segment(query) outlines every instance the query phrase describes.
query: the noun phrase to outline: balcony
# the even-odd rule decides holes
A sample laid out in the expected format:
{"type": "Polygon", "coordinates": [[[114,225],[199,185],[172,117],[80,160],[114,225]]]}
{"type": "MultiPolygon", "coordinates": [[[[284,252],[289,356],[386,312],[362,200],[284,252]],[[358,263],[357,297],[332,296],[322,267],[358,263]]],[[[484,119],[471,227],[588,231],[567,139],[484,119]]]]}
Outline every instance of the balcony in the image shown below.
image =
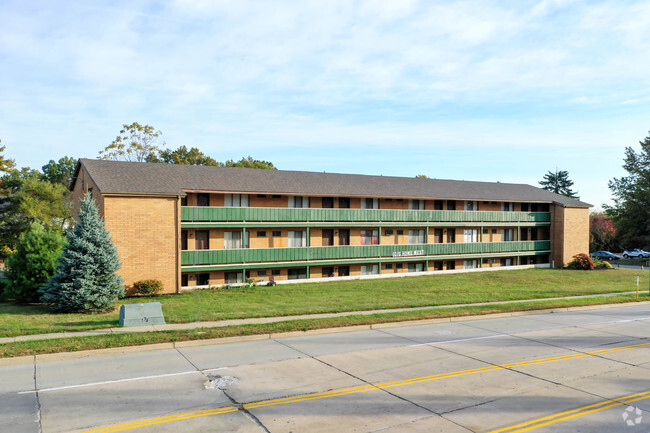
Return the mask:
{"type": "Polygon", "coordinates": [[[386,259],[394,257],[398,260],[404,257],[444,255],[533,252],[538,251],[546,251],[550,249],[550,240],[542,241],[526,241],[504,242],[435,244],[395,245],[343,246],[288,248],[238,249],[182,251],[182,266],[208,265],[217,264],[263,262],[326,260],[365,258],[379,258],[386,259]]]}
{"type": "Polygon", "coordinates": [[[241,208],[219,207],[181,207],[181,221],[186,222],[352,222],[418,222],[422,223],[433,222],[469,222],[484,223],[507,222],[550,222],[550,212],[515,212],[481,211],[391,210],[299,208],[241,208]]]}

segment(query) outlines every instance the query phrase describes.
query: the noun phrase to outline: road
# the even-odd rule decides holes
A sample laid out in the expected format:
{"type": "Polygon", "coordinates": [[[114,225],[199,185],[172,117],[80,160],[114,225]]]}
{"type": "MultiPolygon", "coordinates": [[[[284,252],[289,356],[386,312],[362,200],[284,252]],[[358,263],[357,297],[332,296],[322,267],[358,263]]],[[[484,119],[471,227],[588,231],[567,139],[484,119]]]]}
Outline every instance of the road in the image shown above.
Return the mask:
{"type": "Polygon", "coordinates": [[[63,354],[0,360],[0,432],[84,432],[105,433],[123,431],[143,433],[160,432],[411,432],[650,432],[650,303],[631,306],[480,319],[411,326],[391,326],[370,330],[316,334],[221,344],[186,345],[182,347],[132,349],[63,354]]]}

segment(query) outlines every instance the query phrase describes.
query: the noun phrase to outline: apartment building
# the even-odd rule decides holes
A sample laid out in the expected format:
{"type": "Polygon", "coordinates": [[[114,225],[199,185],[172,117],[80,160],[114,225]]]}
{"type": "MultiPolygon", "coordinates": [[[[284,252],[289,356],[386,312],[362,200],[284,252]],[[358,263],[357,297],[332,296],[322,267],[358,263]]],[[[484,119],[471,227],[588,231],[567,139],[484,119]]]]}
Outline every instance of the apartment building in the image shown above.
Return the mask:
{"type": "Polygon", "coordinates": [[[117,247],[122,263],[121,274],[128,289],[137,280],[154,278],[163,281],[166,293],[201,287],[242,284],[248,278],[263,282],[358,277],[530,265],[564,265],[577,253],[588,252],[589,235],[588,220],[589,204],[528,185],[516,184],[344,174],[159,164],[80,159],[70,188],[77,206],[84,194],[90,192],[96,202],[117,247]]]}

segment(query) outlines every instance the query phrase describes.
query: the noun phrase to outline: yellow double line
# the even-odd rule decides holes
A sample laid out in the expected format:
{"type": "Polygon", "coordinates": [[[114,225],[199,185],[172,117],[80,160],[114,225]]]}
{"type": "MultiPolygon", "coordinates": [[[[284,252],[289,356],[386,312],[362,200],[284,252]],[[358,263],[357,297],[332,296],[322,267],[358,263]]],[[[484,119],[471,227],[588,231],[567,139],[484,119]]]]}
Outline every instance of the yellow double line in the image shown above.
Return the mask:
{"type": "MultiPolygon", "coordinates": [[[[499,370],[582,358],[592,356],[598,356],[627,350],[650,347],[650,342],[632,345],[546,358],[502,364],[419,377],[375,384],[371,384],[319,393],[309,394],[277,399],[266,400],[242,405],[242,409],[247,410],[263,407],[296,403],[306,401],[330,398],[346,395],[420,383],[499,370]]],[[[118,425],[88,431],[84,433],[110,433],[127,430],[158,424],[206,416],[218,415],[237,411],[241,409],[231,406],[219,408],[185,413],[118,425]]],[[[546,425],[526,427],[526,423],[493,432],[492,433],[511,431],[507,429],[519,427],[525,427],[526,430],[511,430],[521,432],[546,425]]],[[[569,416],[573,410],[565,413],[554,415],[546,418],[552,418],[565,415],[569,416]]],[[[616,400],[618,403],[612,405],[625,404],[616,400]]],[[[546,421],[544,419],[529,422],[546,421]]],[[[580,411],[586,408],[581,408],[574,411],[580,411]]],[[[552,422],[560,422],[562,418],[552,422]]],[[[637,399],[648,398],[650,395],[637,399]]],[[[580,416],[591,412],[575,415],[580,416]]],[[[636,397],[636,395],[626,397],[636,397]]]]}
{"type": "Polygon", "coordinates": [[[633,394],[615,399],[609,400],[575,409],[540,418],[489,432],[490,433],[521,433],[574,418],[586,415],[613,407],[624,405],[637,401],[650,398],[650,391],[633,394]]]}

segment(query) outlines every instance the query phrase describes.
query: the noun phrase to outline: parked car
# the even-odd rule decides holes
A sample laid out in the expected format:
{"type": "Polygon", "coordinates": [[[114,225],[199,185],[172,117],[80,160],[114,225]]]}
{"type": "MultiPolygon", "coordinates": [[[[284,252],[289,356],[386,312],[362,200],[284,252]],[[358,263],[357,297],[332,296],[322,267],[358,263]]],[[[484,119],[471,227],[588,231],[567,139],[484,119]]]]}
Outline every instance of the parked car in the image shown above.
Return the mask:
{"type": "Polygon", "coordinates": [[[622,257],[607,251],[595,251],[597,252],[593,252],[589,255],[593,258],[596,258],[600,260],[605,260],[609,261],[614,260],[618,260],[622,259],[622,257]]]}
{"type": "Polygon", "coordinates": [[[647,252],[640,249],[635,249],[631,250],[625,250],[623,253],[623,257],[627,259],[630,258],[650,258],[650,253],[647,252]]]}

